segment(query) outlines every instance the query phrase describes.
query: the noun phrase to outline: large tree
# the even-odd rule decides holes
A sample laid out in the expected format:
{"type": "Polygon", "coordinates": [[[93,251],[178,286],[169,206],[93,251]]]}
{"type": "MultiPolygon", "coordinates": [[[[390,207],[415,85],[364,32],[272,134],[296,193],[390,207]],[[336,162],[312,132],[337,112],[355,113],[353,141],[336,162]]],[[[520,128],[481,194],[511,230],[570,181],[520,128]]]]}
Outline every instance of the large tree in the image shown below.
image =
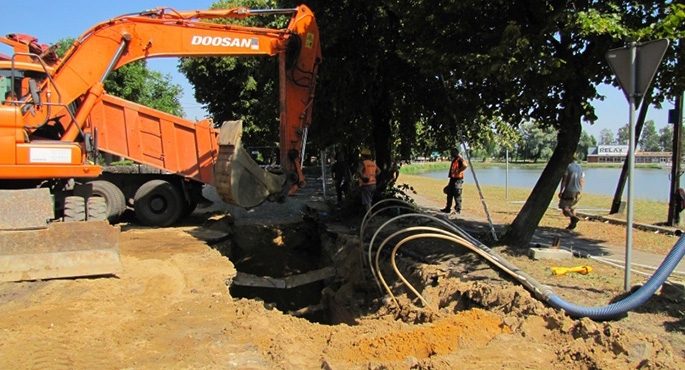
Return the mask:
{"type": "MultiPolygon", "coordinates": [[[[556,132],[557,145],[540,179],[503,240],[511,245],[527,245],[556,191],[559,181],[579,144],[582,120],[593,121],[595,117],[591,101],[600,97],[595,87],[614,80],[604,56],[607,50],[650,37],[651,25],[663,20],[671,1],[593,1],[547,0],[482,1],[478,0],[448,1],[424,0],[407,3],[394,0],[334,1],[310,0],[307,5],[313,9],[321,30],[323,58],[314,109],[312,136],[320,146],[337,146],[352,158],[362,146],[372,146],[382,167],[394,152],[407,156],[420,145],[433,144],[440,152],[463,142],[471,143],[488,138],[482,132],[491,128],[483,125],[495,117],[515,127],[527,122],[536,122],[542,129],[551,128],[556,132]],[[418,128],[431,138],[426,141],[416,140],[418,128]]],[[[186,70],[201,77],[194,82],[197,100],[206,104],[213,115],[246,111],[250,114],[267,114],[275,121],[274,109],[260,102],[269,92],[259,68],[249,72],[246,64],[234,68],[225,58],[212,64],[191,66],[186,70]],[[237,80],[224,75],[227,66],[239,72],[237,80]]],[[[297,5],[295,1],[269,1],[269,7],[285,7],[297,5]]],[[[677,29],[679,22],[661,22],[677,29]]],[[[245,1],[245,6],[258,1],[245,1]]]]}
{"type": "MultiPolygon", "coordinates": [[[[606,51],[632,41],[638,41],[651,34],[632,32],[649,28],[650,24],[663,20],[668,1],[542,1],[516,0],[504,2],[488,2],[473,0],[449,2],[424,0],[411,7],[397,6],[398,11],[402,11],[406,31],[413,35],[414,42],[409,44],[406,52],[425,68],[439,75],[448,75],[449,92],[454,102],[466,102],[469,110],[502,117],[515,126],[532,120],[543,127],[551,127],[557,132],[557,145],[532,193],[502,240],[512,246],[526,246],[553,197],[566,167],[572,160],[579,142],[582,120],[592,121],[596,118],[590,102],[600,97],[596,89],[597,84],[613,81],[613,77],[605,58],[606,51]],[[592,23],[597,20],[604,20],[607,13],[614,16],[624,33],[605,31],[606,23],[592,23]]],[[[452,108],[464,114],[462,103],[456,108],[452,108]]]]}
{"type": "Polygon", "coordinates": [[[424,47],[431,50],[423,61],[424,67],[441,74],[449,74],[449,93],[454,101],[466,101],[472,110],[502,117],[514,125],[533,120],[542,128],[555,129],[557,144],[538,182],[503,240],[506,244],[519,246],[527,244],[554,195],[567,164],[571,162],[582,132],[581,119],[595,120],[594,111],[588,102],[598,96],[595,86],[606,80],[610,73],[609,68],[603,61],[604,52],[614,45],[610,37],[585,38],[576,19],[576,13],[587,9],[588,3],[561,1],[530,1],[486,2],[471,0],[447,3],[423,0],[420,12],[413,9],[406,13],[417,39],[415,51],[425,55],[424,47]],[[430,24],[425,24],[429,13],[430,24]]]}
{"type": "MultiPolygon", "coordinates": [[[[456,145],[457,132],[449,130],[448,117],[439,115],[438,106],[445,102],[442,82],[433,74],[424,74],[416,63],[402,55],[403,46],[415,41],[405,37],[403,20],[391,9],[395,2],[384,0],[359,1],[355,0],[328,1],[314,0],[306,2],[314,12],[321,30],[323,62],[320,71],[315,104],[312,136],[322,146],[337,146],[345,148],[350,157],[357,158],[360,147],[367,146],[374,150],[380,168],[386,168],[392,155],[404,159],[410,159],[413,153],[424,154],[456,145]],[[437,129],[437,122],[442,122],[445,129],[437,129]]],[[[293,5],[298,2],[289,1],[284,4],[293,5]]]]}

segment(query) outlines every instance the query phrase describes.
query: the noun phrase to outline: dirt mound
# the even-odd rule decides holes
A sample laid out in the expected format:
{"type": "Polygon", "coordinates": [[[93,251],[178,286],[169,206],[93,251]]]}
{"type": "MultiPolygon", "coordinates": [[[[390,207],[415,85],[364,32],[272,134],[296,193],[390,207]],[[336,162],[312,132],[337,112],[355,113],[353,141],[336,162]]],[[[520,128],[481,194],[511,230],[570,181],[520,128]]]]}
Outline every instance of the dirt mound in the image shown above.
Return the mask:
{"type": "Polygon", "coordinates": [[[381,335],[360,339],[351,344],[346,341],[340,346],[339,350],[332,353],[330,358],[350,362],[369,362],[373,361],[386,362],[404,361],[408,357],[413,357],[419,359],[424,359],[434,356],[446,355],[461,348],[476,348],[483,347],[496,336],[503,333],[510,334],[511,330],[503,324],[499,316],[478,309],[474,309],[437,320],[429,325],[411,329],[406,331],[396,331],[381,335]]]}

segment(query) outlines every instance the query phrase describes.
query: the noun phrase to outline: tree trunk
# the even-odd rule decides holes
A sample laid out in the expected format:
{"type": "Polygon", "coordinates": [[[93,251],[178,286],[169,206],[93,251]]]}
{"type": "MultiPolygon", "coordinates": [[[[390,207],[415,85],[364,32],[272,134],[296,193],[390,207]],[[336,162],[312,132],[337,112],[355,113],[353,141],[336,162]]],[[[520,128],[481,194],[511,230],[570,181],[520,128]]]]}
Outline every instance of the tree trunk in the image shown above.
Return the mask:
{"type": "MultiPolygon", "coordinates": [[[[609,213],[614,214],[619,212],[623,193],[628,175],[628,160],[626,155],[623,165],[609,213]]],[[[642,102],[635,126],[635,141],[634,139],[635,148],[631,148],[634,150],[637,146],[637,142],[640,136],[645,121],[649,106],[651,103],[651,92],[645,95],[645,97],[642,102]]]]}
{"type": "Polygon", "coordinates": [[[527,248],[538,225],[553,199],[555,200],[558,187],[567,166],[573,159],[573,154],[578,144],[582,130],[579,116],[574,123],[568,122],[562,124],[557,136],[557,145],[549,161],[523,207],[511,225],[509,230],[501,240],[502,244],[518,248],[527,248]]]}
{"type": "Polygon", "coordinates": [[[391,161],[391,145],[392,129],[390,123],[392,118],[392,114],[389,110],[390,105],[386,103],[387,104],[379,104],[371,113],[373,121],[373,127],[372,131],[376,154],[376,161],[378,166],[382,171],[378,179],[378,186],[383,189],[390,179],[390,173],[389,169],[391,161]]]}

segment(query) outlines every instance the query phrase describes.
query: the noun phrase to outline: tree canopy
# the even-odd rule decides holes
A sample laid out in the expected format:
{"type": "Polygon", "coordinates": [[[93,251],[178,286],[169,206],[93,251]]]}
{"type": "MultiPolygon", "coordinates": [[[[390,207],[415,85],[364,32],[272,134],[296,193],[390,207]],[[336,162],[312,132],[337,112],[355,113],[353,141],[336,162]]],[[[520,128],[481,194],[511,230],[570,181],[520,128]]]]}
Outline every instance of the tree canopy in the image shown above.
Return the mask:
{"type": "Polygon", "coordinates": [[[599,145],[614,145],[616,142],[614,135],[610,129],[606,128],[605,128],[600,131],[600,134],[599,145]]]}
{"type": "MultiPolygon", "coordinates": [[[[179,69],[195,88],[195,99],[204,106],[217,123],[239,119],[243,120],[243,143],[252,146],[277,146],[279,141],[278,80],[278,64],[275,58],[240,56],[242,57],[217,57],[181,58],[179,69]]],[[[243,20],[231,20],[230,23],[246,26],[258,26],[272,28],[286,28],[288,19],[286,16],[261,16],[259,17],[249,17],[243,20]]],[[[210,9],[234,8],[240,6],[256,9],[263,9],[276,6],[273,1],[263,0],[248,0],[242,1],[220,0],[213,3],[210,9]]],[[[217,19],[213,22],[228,23],[228,20],[217,19]]]]}
{"type": "Polygon", "coordinates": [[[650,120],[645,122],[640,138],[638,141],[641,150],[647,152],[657,152],[661,151],[661,147],[659,144],[659,136],[656,130],[654,121],[650,120]]]}
{"type": "MultiPolygon", "coordinates": [[[[511,246],[526,246],[554,195],[567,164],[572,161],[574,152],[588,146],[586,138],[581,146],[582,122],[596,120],[591,100],[604,98],[595,89],[600,84],[615,81],[605,57],[606,51],[631,42],[678,36],[682,33],[683,6],[672,1],[532,1],[528,0],[490,1],[475,0],[445,1],[428,0],[404,2],[390,0],[334,1],[311,0],[306,3],[314,11],[321,31],[323,62],[319,74],[310,139],[315,149],[334,146],[350,157],[355,157],[361,147],[372,147],[381,166],[394,155],[406,160],[415,152],[444,151],[463,143],[474,149],[490,150],[493,136],[505,135],[524,125],[533,124],[543,132],[554,132],[556,145],[549,142],[540,151],[551,150],[547,165],[528,199],[502,240],[511,246]]],[[[199,61],[184,60],[181,69],[196,87],[196,99],[207,105],[209,112],[220,119],[241,117],[256,124],[247,131],[246,140],[276,142],[277,108],[269,101],[275,90],[273,65],[266,59],[222,58],[199,61]]],[[[668,96],[682,91],[683,74],[678,60],[682,52],[680,42],[673,42],[665,58],[665,66],[656,78],[652,104],[658,105],[668,96]]],[[[294,7],[300,2],[250,0],[239,4],[257,7],[294,7]]],[[[230,7],[238,2],[221,0],[213,7],[230,7]]]]}

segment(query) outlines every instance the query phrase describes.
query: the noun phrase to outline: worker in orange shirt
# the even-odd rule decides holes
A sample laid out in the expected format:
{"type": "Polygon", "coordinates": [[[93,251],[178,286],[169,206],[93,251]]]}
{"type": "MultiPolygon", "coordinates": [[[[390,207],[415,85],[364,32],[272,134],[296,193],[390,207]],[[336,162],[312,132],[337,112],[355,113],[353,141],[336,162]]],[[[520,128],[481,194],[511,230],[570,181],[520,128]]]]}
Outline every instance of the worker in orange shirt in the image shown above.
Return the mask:
{"type": "Polygon", "coordinates": [[[462,201],[462,193],[464,173],[468,165],[460,155],[458,149],[455,148],[451,150],[452,161],[448,175],[449,179],[449,182],[444,191],[447,197],[446,202],[446,208],[439,210],[442,212],[449,213],[451,208],[453,199],[455,203],[454,211],[457,213],[461,213],[462,201]]]}
{"type": "Polygon", "coordinates": [[[376,188],[376,178],[381,172],[380,168],[379,168],[371,156],[371,150],[364,148],[361,153],[362,159],[357,171],[357,174],[359,178],[359,185],[361,189],[361,194],[362,204],[367,212],[371,209],[371,205],[376,188]]]}

